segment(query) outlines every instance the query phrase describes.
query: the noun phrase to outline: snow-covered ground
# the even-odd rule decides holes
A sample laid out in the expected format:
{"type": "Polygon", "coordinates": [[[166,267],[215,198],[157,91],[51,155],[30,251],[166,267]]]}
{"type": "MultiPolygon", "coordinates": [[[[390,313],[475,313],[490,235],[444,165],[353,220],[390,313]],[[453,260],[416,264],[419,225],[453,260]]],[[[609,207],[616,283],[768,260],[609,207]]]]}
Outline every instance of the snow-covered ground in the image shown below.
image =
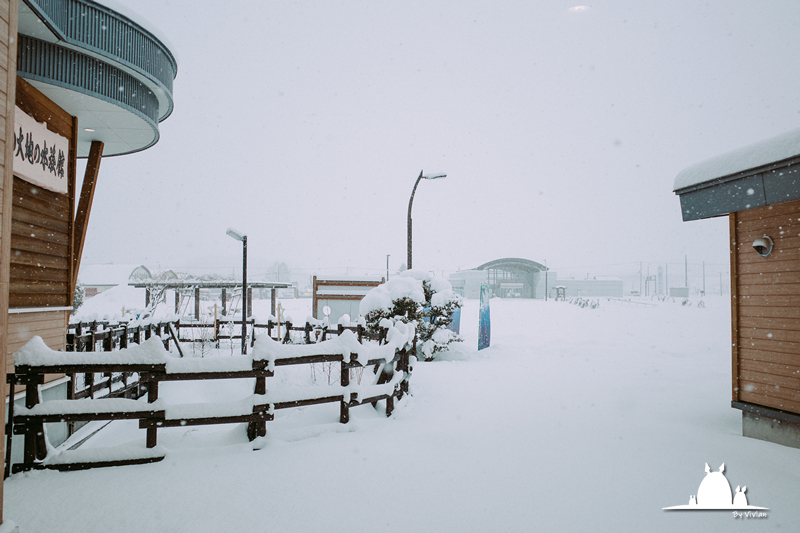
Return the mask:
{"type": "MultiPolygon", "coordinates": [[[[67,473],[34,472],[12,476],[5,485],[4,516],[20,524],[22,532],[299,532],[692,531],[728,531],[735,527],[797,531],[800,514],[800,450],[741,437],[741,412],[731,409],[729,307],[727,300],[711,298],[704,309],[670,302],[649,306],[603,301],[598,309],[581,308],[563,302],[492,299],[492,347],[477,353],[477,301],[467,301],[462,317],[463,348],[445,361],[416,364],[411,391],[388,420],[369,405],[351,409],[351,423],[339,425],[336,404],[281,411],[270,424],[264,448],[253,452],[242,425],[160,429],[158,442],[169,451],[165,460],[156,464],[67,473]],[[687,504],[703,479],[705,462],[715,470],[723,463],[731,486],[746,485],[749,504],[770,508],[765,519],[734,518],[732,512],[668,512],[663,507],[687,504]]],[[[161,397],[200,402],[251,394],[249,383],[232,381],[222,384],[163,384],[161,397]]],[[[144,433],[135,422],[113,422],[82,446],[87,449],[121,442],[144,446],[144,433]]],[[[298,322],[310,312],[310,300],[282,301],[298,322]]]]}

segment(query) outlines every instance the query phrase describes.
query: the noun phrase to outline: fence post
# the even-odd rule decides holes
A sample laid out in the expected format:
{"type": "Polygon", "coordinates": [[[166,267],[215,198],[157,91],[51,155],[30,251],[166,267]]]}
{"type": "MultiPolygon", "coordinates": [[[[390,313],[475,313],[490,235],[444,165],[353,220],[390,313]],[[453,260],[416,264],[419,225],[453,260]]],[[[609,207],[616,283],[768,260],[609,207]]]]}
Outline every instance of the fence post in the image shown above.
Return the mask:
{"type": "MultiPolygon", "coordinates": [[[[150,381],[147,382],[148,398],[148,403],[151,404],[158,400],[158,382],[153,375],[149,375],[150,381]]],[[[146,432],[146,448],[154,448],[157,444],[157,426],[148,426],[146,432]]]]}
{"type": "MultiPolygon", "coordinates": [[[[350,366],[349,364],[350,354],[347,354],[347,357],[343,356],[340,369],[340,385],[343,387],[348,387],[350,383],[350,366]]],[[[350,394],[343,391],[343,398],[340,405],[340,423],[345,424],[349,422],[349,400],[350,394]]]]}

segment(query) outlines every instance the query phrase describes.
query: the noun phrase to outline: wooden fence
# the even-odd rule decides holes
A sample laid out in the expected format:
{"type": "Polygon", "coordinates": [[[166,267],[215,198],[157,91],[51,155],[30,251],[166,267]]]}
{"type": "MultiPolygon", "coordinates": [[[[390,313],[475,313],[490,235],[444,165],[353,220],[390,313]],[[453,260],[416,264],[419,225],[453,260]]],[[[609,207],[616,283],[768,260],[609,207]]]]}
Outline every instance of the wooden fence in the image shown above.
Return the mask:
{"type": "MultiPolygon", "coordinates": [[[[284,345],[267,337],[256,344],[253,355],[221,358],[173,358],[165,350],[163,360],[155,362],[136,354],[143,353],[142,345],[150,343],[148,350],[168,341],[163,338],[144,340],[137,328],[139,343],[131,344],[128,352],[119,352],[112,358],[101,353],[77,355],[50,351],[44,359],[40,357],[31,365],[23,357],[17,361],[13,381],[26,386],[25,407],[16,415],[12,407],[8,417],[14,435],[24,435],[24,463],[10,465],[10,440],[7,444],[6,474],[35,469],[77,470],[95,467],[139,464],[160,461],[165,453],[157,447],[157,431],[163,427],[246,422],[249,440],[266,435],[266,422],[273,419],[275,410],[325,403],[340,403],[340,423],[348,423],[350,408],[385,400],[387,417],[393,412],[395,398],[400,398],[408,391],[414,340],[386,342],[388,329],[381,334],[382,341],[362,344],[354,333],[339,327],[344,344],[336,340],[307,346],[284,345]],[[146,430],[146,449],[68,450],[48,458],[43,423],[139,419],[139,427],[146,430]],[[163,381],[232,379],[255,378],[254,393],[249,398],[230,403],[169,405],[158,399],[158,384],[163,381]],[[74,395],[66,400],[40,401],[37,386],[43,382],[45,374],[64,373],[72,376],[101,374],[109,376],[107,387],[112,391],[114,374],[129,375],[138,374],[137,395],[99,398],[85,394],[79,399],[74,395]],[[266,379],[273,376],[276,367],[320,363],[339,363],[341,371],[339,385],[298,387],[289,390],[269,391],[266,379]],[[350,371],[357,368],[373,368],[365,385],[350,386],[350,371]],[[147,395],[147,403],[133,399],[145,391],[147,395]],[[342,346],[355,350],[343,356],[342,346]],[[124,361],[130,352],[130,362],[124,361]]],[[[114,327],[73,336],[73,346],[93,346],[97,342],[114,343],[114,327]]],[[[115,338],[129,340],[126,332],[115,338]]]]}

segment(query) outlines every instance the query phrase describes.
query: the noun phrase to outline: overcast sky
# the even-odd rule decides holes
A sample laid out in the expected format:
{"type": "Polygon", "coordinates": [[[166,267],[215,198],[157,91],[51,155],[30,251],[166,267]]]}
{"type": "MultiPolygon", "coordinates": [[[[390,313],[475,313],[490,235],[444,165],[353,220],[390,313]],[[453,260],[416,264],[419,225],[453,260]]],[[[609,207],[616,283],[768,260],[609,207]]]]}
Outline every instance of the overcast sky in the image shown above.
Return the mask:
{"type": "Polygon", "coordinates": [[[414,268],[441,270],[471,268],[500,257],[522,257],[560,268],[644,261],[728,262],[727,218],[684,223],[672,187],[675,174],[696,162],[797,127],[800,116],[800,69],[795,65],[800,44],[800,2],[769,0],[594,1],[586,12],[571,12],[564,1],[348,1],[336,2],[125,0],[167,37],[179,64],[174,87],[175,111],[160,127],[161,141],[145,152],[102,160],[83,264],[110,262],[200,268],[241,265],[241,245],[224,234],[229,226],[248,232],[251,267],[258,268],[283,260],[293,269],[384,268],[388,253],[392,270],[405,260],[408,198],[419,171],[448,173],[446,179],[421,183],[414,201],[414,268]]]}

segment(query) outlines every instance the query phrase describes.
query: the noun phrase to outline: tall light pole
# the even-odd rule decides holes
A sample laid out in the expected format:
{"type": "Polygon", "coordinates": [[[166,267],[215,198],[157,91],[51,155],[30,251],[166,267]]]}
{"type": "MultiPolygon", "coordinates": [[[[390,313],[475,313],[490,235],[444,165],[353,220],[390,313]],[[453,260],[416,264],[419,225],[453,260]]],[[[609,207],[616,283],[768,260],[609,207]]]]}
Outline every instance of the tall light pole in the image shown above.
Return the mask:
{"type": "Polygon", "coordinates": [[[386,281],[390,280],[389,279],[389,262],[390,254],[387,254],[386,257],[386,281]]]}
{"type": "Polygon", "coordinates": [[[247,344],[246,340],[247,336],[247,236],[243,233],[233,229],[234,228],[228,228],[226,232],[227,235],[243,243],[243,277],[242,300],[241,346],[241,353],[246,356],[247,353],[247,344]]]}
{"type": "Polygon", "coordinates": [[[412,219],[411,215],[414,196],[418,185],[422,178],[430,180],[436,179],[445,178],[447,174],[439,173],[424,175],[422,170],[415,183],[409,202],[407,222],[407,267],[410,271],[412,268],[412,219]]]}

